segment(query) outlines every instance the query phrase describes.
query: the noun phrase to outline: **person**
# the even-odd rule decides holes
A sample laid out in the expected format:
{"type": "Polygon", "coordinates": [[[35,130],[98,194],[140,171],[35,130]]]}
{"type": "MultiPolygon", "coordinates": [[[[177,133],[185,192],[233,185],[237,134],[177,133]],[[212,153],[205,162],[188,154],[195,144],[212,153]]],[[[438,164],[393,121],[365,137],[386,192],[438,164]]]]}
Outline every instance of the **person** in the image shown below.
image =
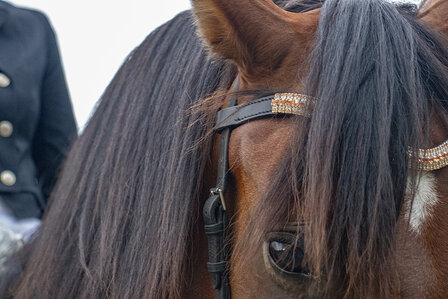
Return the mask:
{"type": "Polygon", "coordinates": [[[41,12],[17,7],[7,2],[0,0],[0,227],[26,238],[34,231],[39,224],[62,162],[71,143],[77,135],[77,129],[55,35],[47,17],[41,12]]]}

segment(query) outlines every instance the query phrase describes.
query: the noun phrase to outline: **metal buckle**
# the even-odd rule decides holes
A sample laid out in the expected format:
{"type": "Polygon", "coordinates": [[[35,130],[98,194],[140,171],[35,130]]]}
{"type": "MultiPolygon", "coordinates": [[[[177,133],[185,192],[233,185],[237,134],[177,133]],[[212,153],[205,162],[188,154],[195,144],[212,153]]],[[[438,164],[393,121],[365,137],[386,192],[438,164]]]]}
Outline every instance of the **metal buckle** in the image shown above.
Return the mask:
{"type": "Polygon", "coordinates": [[[221,205],[222,205],[224,211],[228,210],[227,209],[224,197],[223,190],[220,188],[211,188],[210,191],[211,195],[219,195],[221,201],[221,205]]]}

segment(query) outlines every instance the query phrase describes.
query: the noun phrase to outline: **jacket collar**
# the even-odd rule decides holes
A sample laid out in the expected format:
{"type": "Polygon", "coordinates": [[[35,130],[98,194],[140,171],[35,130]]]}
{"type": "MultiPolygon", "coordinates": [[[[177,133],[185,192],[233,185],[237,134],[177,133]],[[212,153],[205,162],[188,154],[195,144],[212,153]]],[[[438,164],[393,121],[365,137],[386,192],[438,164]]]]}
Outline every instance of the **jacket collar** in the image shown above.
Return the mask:
{"type": "Polygon", "coordinates": [[[2,1],[0,1],[0,28],[4,25],[9,15],[9,13],[8,4],[2,1]]]}

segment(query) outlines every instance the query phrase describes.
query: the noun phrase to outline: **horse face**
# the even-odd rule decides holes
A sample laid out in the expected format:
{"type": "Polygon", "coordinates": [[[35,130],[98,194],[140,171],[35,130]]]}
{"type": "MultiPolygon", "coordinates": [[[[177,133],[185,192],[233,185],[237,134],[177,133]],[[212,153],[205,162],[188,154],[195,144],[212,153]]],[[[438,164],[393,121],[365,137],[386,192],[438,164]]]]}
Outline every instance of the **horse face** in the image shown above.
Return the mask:
{"type": "Polygon", "coordinates": [[[247,298],[255,296],[266,298],[285,298],[292,294],[296,296],[304,292],[304,288],[312,277],[302,265],[304,249],[304,243],[295,244],[295,236],[301,228],[300,224],[290,223],[278,223],[278,227],[273,227],[269,233],[263,236],[263,242],[256,244],[251,243],[243,244],[247,239],[244,232],[248,227],[248,220],[259,200],[263,197],[270,180],[278,169],[284,155],[295,132],[289,120],[279,120],[267,119],[249,123],[238,128],[232,133],[229,159],[236,187],[233,195],[228,196],[234,199],[232,211],[234,215],[233,238],[233,243],[241,243],[238,253],[234,252],[231,262],[231,278],[232,295],[236,298],[247,298]],[[253,250],[252,246],[259,248],[253,250]],[[247,251],[243,250],[246,245],[247,251]]]}
{"type": "MultiPolygon", "coordinates": [[[[318,25],[319,10],[315,10],[304,14],[295,14],[282,10],[270,1],[260,1],[252,3],[237,1],[233,3],[222,1],[193,1],[196,15],[199,22],[199,33],[207,44],[213,56],[232,60],[237,65],[240,79],[240,90],[270,89],[275,90],[302,90],[301,82],[306,71],[305,62],[311,50],[313,38],[318,25]],[[253,18],[248,19],[244,11],[250,11],[253,18]],[[292,47],[285,47],[288,43],[292,47]]],[[[235,184],[234,193],[225,197],[233,198],[229,208],[234,213],[233,237],[235,241],[241,238],[254,205],[263,196],[270,178],[276,172],[295,132],[288,119],[267,119],[248,123],[232,131],[229,149],[229,161],[235,184]]],[[[299,250],[303,252],[303,248],[290,247],[296,233],[294,225],[287,232],[281,224],[259,246],[257,256],[241,256],[251,268],[244,271],[237,269],[240,264],[239,258],[234,254],[231,262],[232,268],[230,277],[233,298],[247,298],[261,295],[270,298],[286,296],[292,290],[301,292],[301,284],[297,284],[297,277],[290,276],[277,265],[275,258],[286,250],[298,249],[295,259],[301,260],[299,250]]],[[[239,98],[239,104],[245,103],[245,98],[239,98]]]]}
{"type": "MultiPolygon", "coordinates": [[[[295,135],[302,134],[289,118],[277,119],[258,120],[233,129],[229,149],[233,188],[225,197],[231,199],[230,210],[233,215],[233,235],[232,242],[238,244],[238,252],[232,254],[230,276],[233,298],[319,298],[323,296],[318,289],[310,293],[309,287],[319,285],[319,278],[309,271],[304,261],[306,241],[303,237],[307,221],[290,223],[287,219],[262,237],[263,242],[246,246],[256,246],[258,250],[247,250],[253,254],[244,255],[244,233],[248,228],[250,215],[259,200],[264,197],[271,179],[279,169],[295,135]]],[[[303,13],[290,13],[279,8],[269,0],[247,1],[193,0],[194,11],[198,21],[199,32],[213,56],[232,60],[237,67],[240,78],[240,90],[280,90],[301,92],[304,88],[303,80],[308,70],[307,60],[310,55],[319,21],[320,10],[316,9],[303,13]]],[[[446,295],[446,280],[448,271],[437,272],[433,263],[447,264],[448,258],[442,252],[446,245],[440,239],[448,240],[448,236],[435,234],[439,227],[447,227],[448,223],[442,216],[445,211],[440,200],[447,192],[448,168],[437,172],[423,175],[417,188],[416,203],[422,207],[420,214],[414,210],[410,211],[410,201],[405,197],[402,211],[396,226],[396,248],[394,255],[396,270],[400,283],[396,296],[408,298],[422,298],[431,294],[446,295]]],[[[440,14],[440,7],[447,8],[447,1],[440,0],[441,6],[436,5],[437,11],[429,7],[422,18],[435,28],[448,35],[446,14],[440,14]]],[[[434,118],[431,145],[437,145],[447,139],[446,128],[439,126],[440,119],[434,118]]],[[[330,292],[333,298],[343,297],[344,290],[335,284],[330,292]]],[[[239,105],[248,99],[240,98],[239,105]]]]}

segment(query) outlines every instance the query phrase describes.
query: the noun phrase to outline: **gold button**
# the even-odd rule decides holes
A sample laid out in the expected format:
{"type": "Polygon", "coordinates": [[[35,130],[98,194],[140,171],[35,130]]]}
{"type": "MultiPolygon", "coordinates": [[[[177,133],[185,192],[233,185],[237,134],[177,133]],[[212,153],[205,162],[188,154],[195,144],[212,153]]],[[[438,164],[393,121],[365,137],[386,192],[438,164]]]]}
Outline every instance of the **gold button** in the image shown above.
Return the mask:
{"type": "Polygon", "coordinates": [[[0,74],[0,86],[1,88],[5,88],[9,86],[11,82],[11,81],[5,74],[1,73],[0,74]]]}
{"type": "Polygon", "coordinates": [[[11,136],[13,132],[13,126],[11,122],[7,121],[1,121],[0,124],[0,136],[4,137],[6,138],[11,136]]]}
{"type": "Polygon", "coordinates": [[[12,171],[6,170],[2,172],[1,172],[0,176],[0,180],[4,185],[9,186],[13,186],[16,182],[16,178],[15,174],[12,171]]]}

